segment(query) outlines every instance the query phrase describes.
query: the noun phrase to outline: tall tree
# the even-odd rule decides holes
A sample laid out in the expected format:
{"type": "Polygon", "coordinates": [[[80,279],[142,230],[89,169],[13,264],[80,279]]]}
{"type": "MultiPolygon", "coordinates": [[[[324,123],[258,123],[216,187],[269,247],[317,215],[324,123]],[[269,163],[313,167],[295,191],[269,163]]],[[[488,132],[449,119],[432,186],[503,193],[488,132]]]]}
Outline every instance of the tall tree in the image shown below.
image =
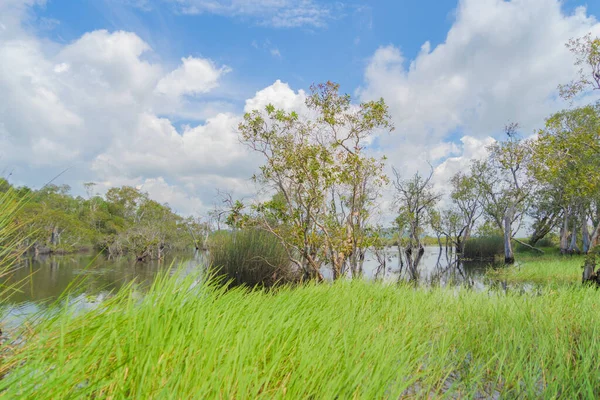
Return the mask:
{"type": "Polygon", "coordinates": [[[352,105],[350,96],[339,94],[339,85],[330,82],[311,87],[311,93],[306,102],[311,117],[276,109],[270,104],[263,111],[256,110],[247,114],[239,127],[242,142],[262,155],[265,162],[255,180],[277,194],[279,198],[259,204],[255,207],[258,225],[277,236],[286,249],[291,262],[298,266],[308,278],[321,277],[320,269],[323,263],[330,262],[335,277],[340,277],[349,263],[355,275],[359,273],[358,263],[360,259],[371,205],[378,196],[376,187],[383,184],[382,161],[366,156],[365,151],[369,137],[378,131],[392,129],[387,107],[383,100],[352,105]]]}
{"type": "Polygon", "coordinates": [[[517,131],[518,124],[510,124],[505,127],[506,140],[500,142],[496,142],[488,147],[489,155],[488,159],[484,161],[474,161],[472,168],[472,174],[476,178],[482,206],[487,217],[494,222],[503,235],[504,239],[504,253],[505,263],[509,264],[514,263],[514,252],[512,246],[512,241],[530,204],[530,195],[534,189],[534,182],[529,173],[531,157],[531,142],[519,138],[517,131]]]}

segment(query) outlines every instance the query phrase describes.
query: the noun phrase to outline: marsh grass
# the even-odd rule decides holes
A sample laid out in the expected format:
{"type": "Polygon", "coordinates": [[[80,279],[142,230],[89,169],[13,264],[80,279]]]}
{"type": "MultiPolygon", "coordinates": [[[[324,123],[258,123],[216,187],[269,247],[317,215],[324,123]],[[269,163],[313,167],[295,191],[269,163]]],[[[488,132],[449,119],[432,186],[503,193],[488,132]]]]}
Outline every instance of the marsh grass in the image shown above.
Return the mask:
{"type": "Polygon", "coordinates": [[[273,398],[383,398],[452,396],[462,398],[499,396],[505,398],[598,398],[600,387],[597,378],[600,371],[600,315],[597,311],[598,291],[581,287],[545,290],[543,295],[528,295],[428,289],[360,281],[281,288],[269,292],[200,284],[193,275],[158,278],[143,298],[135,297],[129,287],[85,315],[76,316],[66,308],[35,327],[36,340],[27,341],[4,365],[5,371],[12,370],[0,383],[0,389],[7,398],[33,398],[37,399],[82,398],[146,399],[155,398],[234,398],[238,399],[273,398]]]}
{"type": "Polygon", "coordinates": [[[503,254],[504,246],[503,238],[495,236],[484,236],[480,237],[473,237],[466,241],[464,251],[463,257],[470,260],[494,260],[496,256],[503,254]]]}
{"type": "Polygon", "coordinates": [[[274,236],[265,231],[250,229],[245,229],[232,232],[224,232],[214,236],[210,243],[209,249],[211,274],[221,278],[221,282],[227,282],[232,286],[245,285],[251,287],[271,287],[275,285],[294,282],[299,278],[292,268],[286,251],[274,236]]]}
{"type": "Polygon", "coordinates": [[[582,266],[584,262],[584,256],[564,256],[548,254],[547,255],[526,257],[519,257],[517,265],[488,270],[486,274],[489,277],[496,280],[500,280],[512,283],[560,284],[581,284],[582,272],[582,266]]]}
{"type": "Polygon", "coordinates": [[[6,298],[20,286],[24,282],[14,282],[7,284],[8,278],[18,267],[18,262],[20,258],[27,249],[26,242],[28,236],[22,235],[22,226],[29,221],[19,221],[18,213],[29,199],[27,196],[22,197],[17,194],[14,189],[10,188],[0,194],[0,305],[2,305],[2,299],[6,298]]]}

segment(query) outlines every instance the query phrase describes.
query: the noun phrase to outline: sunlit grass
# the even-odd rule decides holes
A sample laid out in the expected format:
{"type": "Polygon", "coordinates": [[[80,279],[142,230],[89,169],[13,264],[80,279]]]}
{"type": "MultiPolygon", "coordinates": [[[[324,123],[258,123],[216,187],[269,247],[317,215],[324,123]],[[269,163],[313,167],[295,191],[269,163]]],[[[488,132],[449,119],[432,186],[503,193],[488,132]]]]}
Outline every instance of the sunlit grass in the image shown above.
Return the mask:
{"type": "Polygon", "coordinates": [[[529,258],[520,258],[518,263],[515,265],[487,271],[488,277],[495,279],[513,283],[561,284],[581,284],[582,273],[583,256],[562,256],[549,255],[529,258]]]}
{"type": "Polygon", "coordinates": [[[597,398],[600,394],[597,377],[600,372],[600,315],[597,311],[598,293],[593,288],[569,287],[544,291],[543,295],[425,289],[360,281],[285,288],[269,292],[219,288],[195,283],[193,276],[160,278],[141,300],[128,288],[90,313],[74,317],[67,309],[36,327],[36,339],[27,341],[4,367],[13,369],[0,383],[0,389],[7,398],[55,399],[60,398],[248,398],[360,398],[437,397],[450,394],[462,398],[499,394],[504,398],[597,398]]]}
{"type": "Polygon", "coordinates": [[[28,221],[19,220],[18,215],[19,212],[29,199],[29,196],[19,197],[12,187],[7,190],[0,193],[0,299],[4,299],[12,292],[17,289],[22,282],[14,282],[7,285],[7,278],[14,270],[17,266],[20,257],[28,247],[25,244],[27,237],[23,234],[21,229],[28,221]]]}

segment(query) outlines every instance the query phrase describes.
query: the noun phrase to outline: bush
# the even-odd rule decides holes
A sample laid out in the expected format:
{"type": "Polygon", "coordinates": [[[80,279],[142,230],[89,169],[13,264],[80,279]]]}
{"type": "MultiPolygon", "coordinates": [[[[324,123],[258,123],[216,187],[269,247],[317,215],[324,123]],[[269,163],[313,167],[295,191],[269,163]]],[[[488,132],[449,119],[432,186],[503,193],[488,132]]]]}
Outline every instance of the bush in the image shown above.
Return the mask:
{"type": "Polygon", "coordinates": [[[212,237],[209,245],[210,265],[211,272],[228,282],[232,286],[246,285],[252,287],[270,287],[281,284],[297,281],[299,276],[291,264],[284,248],[274,236],[264,231],[248,229],[234,232],[223,232],[212,237]]]}
{"type": "Polygon", "coordinates": [[[498,236],[483,236],[479,237],[474,237],[469,239],[465,244],[463,258],[478,260],[491,260],[495,258],[495,256],[503,254],[504,250],[504,245],[503,238],[498,236]]]}
{"type": "Polygon", "coordinates": [[[556,234],[548,234],[548,235],[541,239],[536,243],[536,247],[554,247],[559,244],[558,243],[558,239],[556,234]]]}

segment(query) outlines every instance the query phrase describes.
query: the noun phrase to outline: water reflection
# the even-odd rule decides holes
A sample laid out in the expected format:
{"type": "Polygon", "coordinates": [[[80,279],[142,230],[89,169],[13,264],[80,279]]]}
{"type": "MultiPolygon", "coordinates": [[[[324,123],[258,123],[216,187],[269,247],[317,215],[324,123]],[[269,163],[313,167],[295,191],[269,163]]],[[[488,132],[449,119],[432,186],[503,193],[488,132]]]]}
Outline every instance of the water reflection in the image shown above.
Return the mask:
{"type": "Polygon", "coordinates": [[[173,254],[162,261],[137,262],[129,258],[109,259],[102,255],[84,254],[79,254],[60,256],[49,256],[25,259],[20,267],[7,278],[2,281],[3,284],[19,284],[20,290],[12,294],[6,299],[9,303],[38,302],[44,302],[56,300],[66,290],[93,296],[103,293],[115,291],[134,280],[141,286],[146,286],[151,283],[160,271],[173,270],[179,266],[186,268],[196,268],[204,263],[204,256],[197,252],[173,254]]]}
{"type": "MultiPolygon", "coordinates": [[[[130,258],[108,259],[102,255],[80,254],[61,256],[50,256],[25,259],[22,265],[11,276],[0,281],[8,285],[18,283],[21,289],[4,300],[5,307],[1,324],[7,328],[18,326],[24,319],[46,309],[47,304],[59,298],[65,292],[69,293],[70,302],[76,303],[78,311],[95,307],[112,293],[134,280],[141,290],[150,285],[160,271],[174,272],[177,267],[190,271],[200,269],[207,264],[206,253],[198,252],[171,254],[163,261],[136,262],[130,258]]],[[[501,282],[488,282],[484,274],[490,263],[459,261],[454,253],[435,247],[425,247],[416,268],[409,268],[402,258],[397,248],[390,247],[379,251],[367,251],[364,258],[363,271],[364,278],[391,282],[408,281],[421,285],[434,286],[464,286],[478,290],[492,290],[500,293],[512,290],[527,291],[531,289],[521,285],[517,288],[512,288],[501,282]]],[[[332,279],[332,269],[324,266],[322,273],[326,279],[332,279]]]]}
{"type": "MultiPolygon", "coordinates": [[[[363,274],[365,278],[389,281],[411,281],[421,285],[439,285],[443,286],[454,285],[468,286],[477,289],[485,289],[485,270],[490,267],[490,262],[474,262],[458,260],[456,254],[451,251],[432,246],[423,248],[423,252],[417,262],[413,263],[412,268],[403,260],[398,249],[394,247],[389,247],[378,251],[368,250],[365,255],[363,274]]],[[[325,266],[321,271],[326,279],[332,279],[331,269],[325,266]]]]}

